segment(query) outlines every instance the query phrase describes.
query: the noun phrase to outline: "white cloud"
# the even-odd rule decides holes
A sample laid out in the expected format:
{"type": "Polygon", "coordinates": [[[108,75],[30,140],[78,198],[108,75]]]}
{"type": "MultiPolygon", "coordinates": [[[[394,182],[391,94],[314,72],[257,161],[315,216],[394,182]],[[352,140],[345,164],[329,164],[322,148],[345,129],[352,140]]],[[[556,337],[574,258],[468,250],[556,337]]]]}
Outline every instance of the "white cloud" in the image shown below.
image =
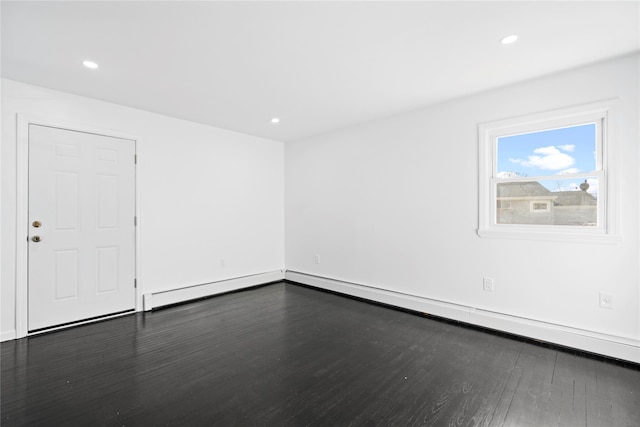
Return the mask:
{"type": "Polygon", "coordinates": [[[568,152],[573,152],[575,148],[575,145],[573,144],[568,144],[564,145],[558,145],[557,148],[559,148],[561,150],[568,152]]]}
{"type": "Polygon", "coordinates": [[[542,147],[534,149],[534,153],[539,154],[551,155],[559,153],[559,150],[554,146],[548,146],[546,147],[542,147]]]}
{"type": "Polygon", "coordinates": [[[534,150],[535,155],[528,156],[527,160],[516,161],[515,163],[520,163],[527,167],[535,167],[547,170],[556,170],[567,169],[575,163],[575,159],[571,156],[565,153],[560,152],[555,146],[549,146],[545,147],[541,147],[534,150]]]}
{"type": "Polygon", "coordinates": [[[558,175],[567,174],[579,173],[581,171],[577,168],[570,168],[563,170],[557,173],[558,175]]]}
{"type": "Polygon", "coordinates": [[[503,171],[496,174],[497,178],[509,178],[518,177],[521,175],[516,172],[510,171],[503,171]]]}

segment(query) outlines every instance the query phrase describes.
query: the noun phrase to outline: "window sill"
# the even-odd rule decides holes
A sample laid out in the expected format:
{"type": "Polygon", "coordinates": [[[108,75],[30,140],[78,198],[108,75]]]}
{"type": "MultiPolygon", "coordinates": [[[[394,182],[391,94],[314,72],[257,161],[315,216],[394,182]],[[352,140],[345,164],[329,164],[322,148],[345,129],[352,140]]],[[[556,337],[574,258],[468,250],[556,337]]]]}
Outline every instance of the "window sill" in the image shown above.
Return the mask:
{"type": "Polygon", "coordinates": [[[528,228],[510,228],[506,229],[478,229],[477,233],[479,237],[515,239],[539,241],[573,242],[607,244],[616,244],[622,242],[622,236],[618,234],[607,234],[600,232],[566,231],[540,230],[528,228]]]}

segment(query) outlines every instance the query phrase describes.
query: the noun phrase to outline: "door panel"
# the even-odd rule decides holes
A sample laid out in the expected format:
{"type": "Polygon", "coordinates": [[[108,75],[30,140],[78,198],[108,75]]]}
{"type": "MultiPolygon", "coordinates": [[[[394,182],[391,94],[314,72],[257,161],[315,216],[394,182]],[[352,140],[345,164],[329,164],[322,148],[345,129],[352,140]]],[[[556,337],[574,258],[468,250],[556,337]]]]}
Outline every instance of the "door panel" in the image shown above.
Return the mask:
{"type": "Polygon", "coordinates": [[[85,319],[135,309],[134,279],[135,275],[135,167],[134,163],[135,141],[36,125],[29,125],[29,229],[28,292],[28,327],[30,331],[85,319]],[[33,241],[36,235],[40,241],[33,241]]]}

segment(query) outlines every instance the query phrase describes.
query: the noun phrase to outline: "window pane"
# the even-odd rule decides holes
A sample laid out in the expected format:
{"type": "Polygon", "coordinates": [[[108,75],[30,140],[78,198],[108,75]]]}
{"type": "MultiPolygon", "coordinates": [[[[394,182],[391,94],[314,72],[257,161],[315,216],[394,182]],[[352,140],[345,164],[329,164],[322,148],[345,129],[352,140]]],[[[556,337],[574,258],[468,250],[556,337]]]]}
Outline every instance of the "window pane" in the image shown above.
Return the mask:
{"type": "Polygon", "coordinates": [[[556,225],[597,226],[597,210],[599,181],[597,177],[590,177],[582,180],[573,179],[544,180],[517,182],[497,183],[496,224],[523,224],[556,225]]]}
{"type": "Polygon", "coordinates": [[[497,141],[497,178],[504,178],[519,176],[543,176],[596,171],[596,123],[582,125],[509,136],[499,137],[497,141]]]}

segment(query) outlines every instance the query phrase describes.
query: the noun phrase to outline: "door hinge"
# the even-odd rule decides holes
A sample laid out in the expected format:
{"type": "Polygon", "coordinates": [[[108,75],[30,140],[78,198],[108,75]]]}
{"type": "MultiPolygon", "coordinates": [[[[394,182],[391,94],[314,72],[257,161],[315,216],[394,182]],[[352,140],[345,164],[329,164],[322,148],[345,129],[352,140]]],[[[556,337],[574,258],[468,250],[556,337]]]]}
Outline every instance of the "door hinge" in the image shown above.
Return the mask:
{"type": "Polygon", "coordinates": [[[137,288],[137,278],[134,278],[134,288],[137,288]]]}
{"type": "Polygon", "coordinates": [[[134,164],[137,164],[137,154],[135,154],[134,157],[134,164]]]}
{"type": "Polygon", "coordinates": [[[137,226],[137,216],[134,216],[134,226],[137,226]]]}

